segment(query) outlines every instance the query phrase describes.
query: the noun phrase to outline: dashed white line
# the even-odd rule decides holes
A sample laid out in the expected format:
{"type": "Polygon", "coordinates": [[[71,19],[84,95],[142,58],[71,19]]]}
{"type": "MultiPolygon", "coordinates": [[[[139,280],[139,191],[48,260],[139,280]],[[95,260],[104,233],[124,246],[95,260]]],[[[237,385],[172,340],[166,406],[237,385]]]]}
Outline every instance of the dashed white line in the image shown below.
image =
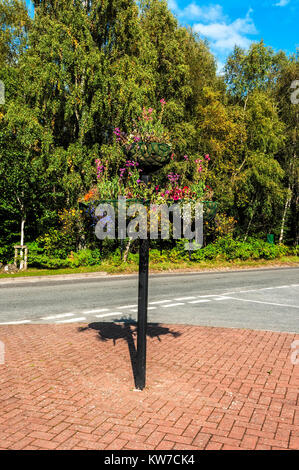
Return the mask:
{"type": "Polygon", "coordinates": [[[184,303],[173,303],[175,304],[162,305],[163,308],[175,307],[176,306],[184,305],[184,303]]]}
{"type": "Polygon", "coordinates": [[[201,298],[208,298],[219,297],[220,294],[217,295],[215,294],[211,295],[201,295],[196,297],[201,298]]]}
{"type": "Polygon", "coordinates": [[[90,314],[97,313],[106,312],[110,309],[105,308],[103,309],[99,309],[84,311],[81,312],[84,314],[90,314]]]}
{"type": "MultiPolygon", "coordinates": [[[[147,310],[152,310],[157,309],[157,307],[148,307],[147,310]]],[[[131,309],[130,312],[137,313],[138,311],[138,309],[131,309]]]]}
{"type": "Polygon", "coordinates": [[[150,305],[159,304],[161,304],[171,302],[171,300],[161,300],[163,301],[159,301],[149,302],[150,305]]]}
{"type": "Polygon", "coordinates": [[[228,300],[232,298],[228,296],[227,296],[219,296],[219,297],[212,299],[215,301],[219,301],[228,300]]]}
{"type": "Polygon", "coordinates": [[[178,301],[189,300],[196,299],[196,297],[194,296],[189,296],[191,297],[186,297],[176,298],[173,300],[178,301]]]}
{"type": "Polygon", "coordinates": [[[40,318],[43,320],[49,320],[62,318],[67,317],[73,316],[76,314],[72,313],[66,313],[64,314],[59,314],[46,317],[40,318]]]}
{"type": "Polygon", "coordinates": [[[65,323],[72,323],[86,320],[86,318],[84,317],[80,317],[78,318],[74,318],[66,320],[57,321],[56,323],[58,324],[65,323]]]}
{"type": "Polygon", "coordinates": [[[199,299],[201,300],[190,301],[187,303],[192,304],[203,303],[210,302],[210,300],[208,299],[199,299]]]}
{"type": "Polygon", "coordinates": [[[29,323],[32,321],[30,320],[21,320],[23,321],[18,321],[8,322],[0,323],[0,325],[15,325],[20,324],[29,323]]]}
{"type": "Polygon", "coordinates": [[[126,309],[133,308],[137,307],[137,304],[132,304],[134,305],[129,305],[117,307],[119,309],[126,309]]]}
{"type": "Polygon", "coordinates": [[[101,315],[95,315],[96,318],[102,318],[110,316],[114,316],[118,315],[119,316],[123,315],[123,312],[113,312],[109,313],[101,315]]]}

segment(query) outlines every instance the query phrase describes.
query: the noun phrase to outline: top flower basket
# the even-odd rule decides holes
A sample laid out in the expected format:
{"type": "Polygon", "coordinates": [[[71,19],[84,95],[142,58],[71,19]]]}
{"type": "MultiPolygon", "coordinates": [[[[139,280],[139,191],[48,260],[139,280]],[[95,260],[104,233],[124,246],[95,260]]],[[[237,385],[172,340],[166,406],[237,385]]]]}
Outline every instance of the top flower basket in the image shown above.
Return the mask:
{"type": "Polygon", "coordinates": [[[137,160],[145,173],[151,173],[156,171],[161,168],[167,163],[169,162],[172,150],[170,145],[165,143],[153,142],[146,142],[140,141],[132,144],[129,152],[135,160],[137,160]]]}

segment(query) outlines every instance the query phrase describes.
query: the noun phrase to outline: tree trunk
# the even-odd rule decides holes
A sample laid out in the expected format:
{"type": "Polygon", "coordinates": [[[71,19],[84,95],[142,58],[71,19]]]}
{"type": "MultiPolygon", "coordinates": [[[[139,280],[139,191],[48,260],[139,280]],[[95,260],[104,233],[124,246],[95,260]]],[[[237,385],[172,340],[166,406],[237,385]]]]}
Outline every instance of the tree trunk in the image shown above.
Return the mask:
{"type": "MultiPolygon", "coordinates": [[[[253,218],[255,214],[255,210],[256,210],[254,207],[252,214],[252,215],[248,224],[244,239],[244,242],[246,242],[249,232],[253,219],[253,218]]],[[[256,199],[253,204],[254,206],[256,201],[256,199]]]]}
{"type": "MultiPolygon", "coordinates": [[[[23,191],[20,198],[16,192],[16,197],[20,207],[21,217],[21,232],[20,234],[21,238],[20,243],[22,247],[24,244],[24,230],[26,219],[26,213],[24,203],[24,193],[23,191]]],[[[23,250],[21,250],[20,255],[21,259],[20,264],[20,269],[23,269],[24,265],[24,263],[23,256],[24,258],[23,250]]]]}
{"type": "Polygon", "coordinates": [[[290,186],[290,184],[288,188],[288,193],[287,195],[283,213],[281,225],[280,235],[279,240],[279,244],[281,244],[283,243],[284,231],[285,224],[287,212],[290,206],[290,205],[292,198],[292,192],[290,186]]]}
{"type": "Polygon", "coordinates": [[[127,244],[124,255],[123,260],[125,263],[127,260],[127,259],[129,252],[132,240],[132,238],[130,238],[127,244]]]}
{"type": "MultiPolygon", "coordinates": [[[[21,241],[20,243],[22,247],[24,244],[24,231],[25,223],[26,221],[24,216],[22,216],[21,223],[21,241]]],[[[23,269],[24,267],[24,253],[22,249],[21,248],[20,255],[21,260],[20,263],[20,269],[23,269]]]]}

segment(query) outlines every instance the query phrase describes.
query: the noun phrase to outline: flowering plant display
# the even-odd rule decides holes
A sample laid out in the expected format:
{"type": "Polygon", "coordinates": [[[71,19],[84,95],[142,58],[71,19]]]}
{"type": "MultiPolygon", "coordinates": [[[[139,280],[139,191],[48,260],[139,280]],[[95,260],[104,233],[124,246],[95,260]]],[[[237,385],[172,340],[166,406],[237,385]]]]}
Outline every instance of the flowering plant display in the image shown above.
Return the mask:
{"type": "Polygon", "coordinates": [[[203,157],[189,157],[185,156],[182,163],[183,169],[180,174],[172,171],[168,173],[162,184],[150,183],[144,182],[142,178],[142,170],[139,163],[134,160],[127,160],[119,169],[116,175],[113,176],[109,174],[108,163],[99,159],[95,160],[97,183],[82,199],[85,203],[101,200],[115,200],[120,196],[130,199],[146,200],[156,204],[186,203],[186,202],[211,200],[213,196],[212,188],[206,184],[206,179],[208,175],[208,164],[211,159],[208,154],[203,157]]]}
{"type": "Polygon", "coordinates": [[[153,142],[156,143],[161,143],[170,145],[170,137],[162,123],[163,116],[166,104],[166,100],[162,99],[160,101],[161,109],[159,113],[153,108],[148,108],[143,107],[142,114],[137,118],[139,119],[133,121],[133,130],[128,134],[122,131],[118,128],[113,129],[117,141],[126,146],[128,150],[132,147],[132,145],[140,142],[147,143],[153,142]]]}
{"type": "Polygon", "coordinates": [[[134,155],[136,158],[129,157],[121,163],[117,171],[109,169],[108,161],[103,158],[95,159],[95,169],[97,184],[86,194],[81,201],[90,205],[98,201],[116,201],[120,195],[128,200],[146,201],[155,204],[165,204],[170,205],[174,203],[179,204],[211,200],[213,196],[213,190],[205,184],[208,176],[208,168],[211,158],[208,153],[203,156],[185,155],[179,161],[171,150],[170,139],[162,124],[162,120],[166,104],[165,99],[160,100],[161,109],[158,116],[153,108],[143,108],[142,114],[134,124],[131,134],[126,134],[118,128],[113,129],[117,142],[129,149],[135,146],[136,150],[134,155]],[[151,154],[140,157],[142,146],[152,146],[159,145],[167,147],[169,158],[165,159],[165,165],[170,161],[168,174],[159,174],[152,177],[153,183],[143,177],[143,172],[148,175],[147,170],[151,173],[164,162],[162,154],[156,158],[151,154]]]}

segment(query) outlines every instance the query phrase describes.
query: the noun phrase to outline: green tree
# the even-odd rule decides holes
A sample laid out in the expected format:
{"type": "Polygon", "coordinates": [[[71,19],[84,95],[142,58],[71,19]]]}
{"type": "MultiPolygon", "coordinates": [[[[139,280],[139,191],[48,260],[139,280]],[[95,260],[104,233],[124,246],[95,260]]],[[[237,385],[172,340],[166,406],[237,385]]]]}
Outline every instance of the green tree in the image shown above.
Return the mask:
{"type": "Polygon", "coordinates": [[[298,88],[299,67],[298,62],[298,58],[291,57],[282,69],[278,79],[275,94],[278,105],[280,119],[285,123],[285,142],[279,153],[278,159],[285,172],[285,186],[287,189],[280,222],[280,228],[279,241],[283,242],[286,231],[287,239],[297,245],[299,240],[299,214],[298,210],[299,202],[299,176],[298,145],[298,132],[299,104],[295,102],[291,98],[295,90],[291,86],[298,88]]]}

